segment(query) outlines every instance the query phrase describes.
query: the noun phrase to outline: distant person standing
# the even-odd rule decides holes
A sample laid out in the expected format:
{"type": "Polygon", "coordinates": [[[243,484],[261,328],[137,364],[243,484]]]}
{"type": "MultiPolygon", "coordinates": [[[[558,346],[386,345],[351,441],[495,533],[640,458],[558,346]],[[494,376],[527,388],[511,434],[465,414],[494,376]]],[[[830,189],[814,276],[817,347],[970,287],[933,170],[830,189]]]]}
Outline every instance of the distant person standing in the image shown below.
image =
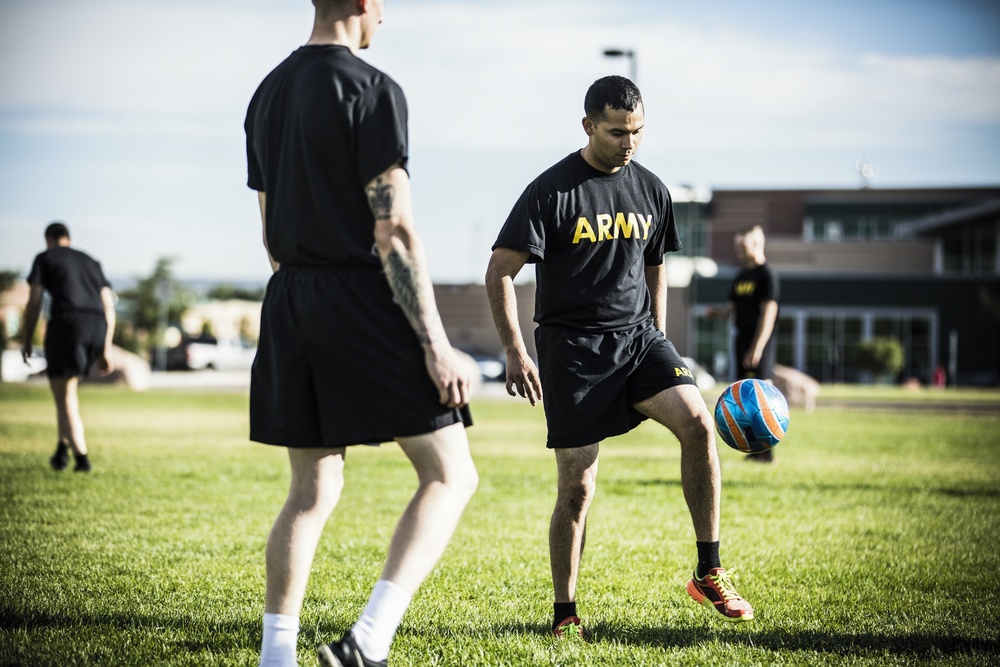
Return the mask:
{"type": "Polygon", "coordinates": [[[113,370],[111,352],[115,321],[114,302],[110,284],[105,277],[99,263],[88,255],[70,247],[71,239],[66,224],[54,222],[45,229],[46,251],[36,256],[28,279],[30,294],[25,316],[22,355],[26,363],[32,353],[32,340],[41,310],[43,295],[47,291],[51,298],[51,310],[45,333],[44,346],[47,363],[47,374],[57,409],[58,429],[57,450],[50,460],[51,467],[59,472],[67,468],[71,450],[75,459],[74,471],[87,473],[91,468],[81,415],[79,410],[78,383],[95,362],[104,374],[113,370]]]}
{"type": "MultiPolygon", "coordinates": [[[[773,379],[776,341],[775,329],[778,315],[779,283],[777,276],[766,262],[765,253],[765,236],[763,230],[758,224],[734,236],[734,242],[737,258],[741,266],[731,285],[725,314],[732,314],[735,330],[735,338],[733,346],[733,360],[737,380],[754,378],[769,381],[773,379]]],[[[750,459],[758,462],[769,463],[773,461],[773,452],[769,450],[763,453],[747,455],[750,459]]]]}
{"type": "Polygon", "coordinates": [[[264,244],[274,271],[263,303],[260,342],[251,377],[250,436],[253,441],[286,447],[291,469],[290,493],[273,526],[266,547],[266,587],[260,665],[295,665],[300,612],[318,540],[343,488],[347,447],[395,440],[415,468],[419,486],[397,524],[380,577],[359,620],[338,641],[318,647],[320,663],[329,667],[384,667],[395,632],[413,596],[444,551],[479,481],[466,438],[472,372],[450,345],[437,309],[422,244],[414,225],[408,171],[407,106],[402,90],[391,78],[357,57],[356,52],[369,46],[383,16],[382,0],[314,0],[315,16],[310,41],[292,53],[265,78],[251,100],[246,119],[249,187],[258,192],[264,244]]]}

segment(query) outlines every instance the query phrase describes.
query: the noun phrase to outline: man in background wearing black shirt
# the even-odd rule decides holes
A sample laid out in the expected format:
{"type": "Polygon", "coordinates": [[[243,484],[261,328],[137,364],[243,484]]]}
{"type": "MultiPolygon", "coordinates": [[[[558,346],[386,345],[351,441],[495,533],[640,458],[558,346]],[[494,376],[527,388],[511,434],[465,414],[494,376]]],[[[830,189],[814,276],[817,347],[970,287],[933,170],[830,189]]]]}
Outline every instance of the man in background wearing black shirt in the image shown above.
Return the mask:
{"type": "Polygon", "coordinates": [[[104,374],[113,370],[111,351],[115,322],[114,302],[110,284],[106,279],[98,262],[86,254],[70,247],[71,240],[68,229],[63,223],[54,222],[45,229],[46,251],[36,256],[28,279],[30,294],[25,316],[22,355],[26,363],[32,352],[32,340],[40,313],[43,296],[47,290],[51,298],[51,312],[46,328],[44,346],[47,363],[47,373],[57,410],[58,438],[57,450],[49,461],[54,470],[61,471],[67,467],[71,450],[75,459],[74,471],[87,472],[91,470],[78,396],[78,381],[96,361],[104,374]]]}
{"type": "MultiPolygon", "coordinates": [[[[769,381],[773,378],[776,342],[775,329],[778,314],[779,282],[777,276],[766,262],[765,253],[765,236],[763,230],[758,224],[737,234],[734,238],[735,251],[741,266],[731,285],[727,303],[724,308],[708,310],[709,316],[732,316],[735,330],[732,355],[737,380],[754,378],[769,381]]],[[[773,449],[764,452],[747,455],[748,460],[763,463],[772,463],[774,459],[773,449]]]]}

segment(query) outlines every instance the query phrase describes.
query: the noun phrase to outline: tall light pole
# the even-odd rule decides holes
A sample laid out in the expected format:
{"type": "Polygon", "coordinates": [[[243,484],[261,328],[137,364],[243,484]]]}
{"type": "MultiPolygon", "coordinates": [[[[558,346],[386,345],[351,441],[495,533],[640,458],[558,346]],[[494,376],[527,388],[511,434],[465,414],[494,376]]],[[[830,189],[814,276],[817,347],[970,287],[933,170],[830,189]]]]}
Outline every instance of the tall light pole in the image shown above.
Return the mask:
{"type": "Polygon", "coordinates": [[[613,58],[618,57],[624,57],[629,59],[630,69],[630,80],[637,85],[637,56],[635,51],[631,49],[606,49],[603,53],[604,56],[613,58]]]}

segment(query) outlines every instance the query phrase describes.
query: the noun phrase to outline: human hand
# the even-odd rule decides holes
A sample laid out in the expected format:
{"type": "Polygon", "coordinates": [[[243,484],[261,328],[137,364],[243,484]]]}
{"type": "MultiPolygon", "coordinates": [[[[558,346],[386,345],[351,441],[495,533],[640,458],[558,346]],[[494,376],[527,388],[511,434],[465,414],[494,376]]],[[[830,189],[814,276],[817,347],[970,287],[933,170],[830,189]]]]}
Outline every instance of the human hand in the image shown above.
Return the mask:
{"type": "Polygon", "coordinates": [[[114,371],[114,364],[110,354],[108,352],[104,352],[98,362],[98,370],[101,375],[108,375],[114,371]]]}
{"type": "Polygon", "coordinates": [[[538,401],[542,400],[542,392],[538,370],[533,361],[528,356],[515,352],[507,352],[506,377],[506,389],[509,395],[514,396],[519,395],[527,398],[532,406],[536,405],[538,401]]]}
{"type": "Polygon", "coordinates": [[[23,343],[21,352],[22,354],[22,358],[25,364],[29,364],[29,361],[33,351],[33,347],[31,341],[23,343]]]}
{"type": "Polygon", "coordinates": [[[463,362],[448,342],[444,341],[424,345],[425,359],[425,364],[431,379],[439,391],[439,400],[441,404],[450,407],[462,407],[468,404],[471,397],[472,378],[470,366],[463,362]]]}
{"type": "Polygon", "coordinates": [[[742,367],[746,369],[755,369],[759,366],[762,355],[763,354],[755,349],[752,349],[747,351],[741,359],[742,367]]]}

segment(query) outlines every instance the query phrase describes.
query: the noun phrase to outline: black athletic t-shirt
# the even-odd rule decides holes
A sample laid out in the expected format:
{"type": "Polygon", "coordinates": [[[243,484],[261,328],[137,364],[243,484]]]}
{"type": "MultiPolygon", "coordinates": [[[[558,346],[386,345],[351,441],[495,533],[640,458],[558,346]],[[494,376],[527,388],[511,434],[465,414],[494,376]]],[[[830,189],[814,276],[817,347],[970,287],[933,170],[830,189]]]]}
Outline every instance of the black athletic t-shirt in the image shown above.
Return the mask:
{"type": "Polygon", "coordinates": [[[757,324],[761,314],[761,303],[772,300],[777,301],[779,297],[779,285],[776,275],[766,263],[752,268],[743,268],[737,274],[731,286],[729,297],[734,306],[735,324],[738,335],[748,336],[752,337],[756,330],[757,324]]]}
{"type": "Polygon", "coordinates": [[[356,265],[382,267],[374,252],[374,221],[363,187],[395,163],[407,163],[407,106],[402,90],[390,77],[353,55],[347,47],[334,45],[311,45],[298,48],[262,81],[250,103],[245,123],[248,164],[248,187],[267,194],[266,213],[267,245],[274,260],[292,266],[356,265]]]}
{"type": "Polygon", "coordinates": [[[617,331],[630,328],[650,318],[650,301],[643,268],[663,264],[663,254],[681,249],[675,224],[669,192],[657,176],[634,161],[610,175],[592,168],[577,150],[541,174],[526,188],[509,215],[494,246],[529,252],[529,262],[536,264],[536,322],[542,325],[557,324],[585,331],[617,331]]]}
{"type": "Polygon", "coordinates": [[[36,256],[27,279],[28,283],[41,284],[51,297],[51,309],[50,316],[54,318],[68,312],[89,312],[103,314],[104,310],[101,292],[103,287],[112,287],[104,275],[99,263],[87,254],[67,246],[55,246],[36,256]]]}

